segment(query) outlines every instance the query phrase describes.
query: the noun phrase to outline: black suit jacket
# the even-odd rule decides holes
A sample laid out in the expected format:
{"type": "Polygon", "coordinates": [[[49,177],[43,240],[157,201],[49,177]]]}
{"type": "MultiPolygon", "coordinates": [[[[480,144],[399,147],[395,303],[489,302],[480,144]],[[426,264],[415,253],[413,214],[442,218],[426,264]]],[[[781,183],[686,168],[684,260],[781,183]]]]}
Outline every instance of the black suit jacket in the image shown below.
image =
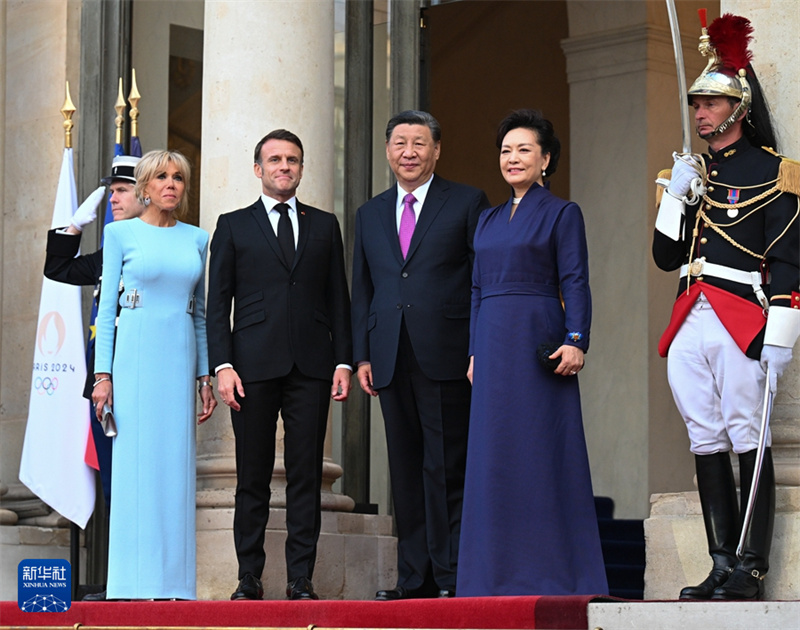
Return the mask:
{"type": "Polygon", "coordinates": [[[474,259],[473,238],[480,212],[491,206],[485,194],[476,188],[451,182],[434,175],[414,231],[406,259],[401,255],[396,219],[397,187],[393,187],[375,197],[359,208],[356,218],[352,299],[354,358],[356,362],[371,361],[373,384],[376,390],[386,386],[392,381],[399,340],[401,322],[404,318],[414,352],[424,374],[433,380],[450,380],[464,378],[467,372],[472,268],[474,259]]]}
{"type": "Polygon", "coordinates": [[[80,286],[97,284],[100,280],[102,269],[102,248],[95,252],[77,257],[81,242],[81,235],[61,234],[53,229],[48,232],[47,239],[44,275],[49,279],[63,283],[80,286]]]}
{"type": "MultiPolygon", "coordinates": [[[[54,229],[48,231],[44,275],[51,280],[67,284],[81,286],[91,286],[98,285],[101,279],[103,254],[102,248],[93,253],[77,256],[80,248],[81,235],[61,234],[54,229]]],[[[94,380],[94,348],[92,347],[87,357],[87,376],[83,393],[84,397],[91,400],[94,380]]]]}
{"type": "Polygon", "coordinates": [[[331,380],[336,364],[351,364],[350,304],[344,267],[343,246],[338,220],[333,214],[297,202],[299,231],[296,255],[291,270],[284,261],[277,238],[267,216],[267,212],[260,198],[252,206],[219,216],[211,244],[207,314],[210,373],[221,364],[231,363],[244,383],[286,376],[295,364],[301,373],[312,378],[331,380]],[[230,315],[233,306],[233,326],[231,330],[230,315]]]}

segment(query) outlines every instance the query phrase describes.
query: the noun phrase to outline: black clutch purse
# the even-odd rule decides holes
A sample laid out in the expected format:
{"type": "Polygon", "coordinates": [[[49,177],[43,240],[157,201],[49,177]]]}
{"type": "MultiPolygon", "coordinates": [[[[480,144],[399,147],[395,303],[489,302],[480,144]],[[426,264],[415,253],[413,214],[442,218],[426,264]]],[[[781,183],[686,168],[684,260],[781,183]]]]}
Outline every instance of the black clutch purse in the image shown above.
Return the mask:
{"type": "Polygon", "coordinates": [[[562,344],[556,343],[542,343],[537,347],[536,354],[539,363],[548,371],[553,372],[557,369],[561,362],[561,357],[554,359],[550,359],[549,356],[553,354],[562,344]]]}

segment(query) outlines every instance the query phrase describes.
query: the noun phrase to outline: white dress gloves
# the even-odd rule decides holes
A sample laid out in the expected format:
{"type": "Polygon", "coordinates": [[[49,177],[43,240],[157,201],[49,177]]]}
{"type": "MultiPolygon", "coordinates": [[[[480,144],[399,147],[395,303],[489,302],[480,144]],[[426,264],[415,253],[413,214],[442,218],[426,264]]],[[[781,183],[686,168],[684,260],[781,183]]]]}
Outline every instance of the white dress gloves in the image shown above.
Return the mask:
{"type": "Polygon", "coordinates": [[[97,209],[104,198],[106,190],[105,186],[101,186],[91,193],[86,199],[78,208],[73,215],[71,223],[78,231],[82,231],[83,227],[93,222],[96,218],[97,209]]]}
{"type": "Polygon", "coordinates": [[[774,396],[777,389],[777,379],[781,376],[792,359],[792,348],[764,344],[760,357],[760,364],[765,373],[769,367],[770,390],[774,396]]]}
{"type": "Polygon", "coordinates": [[[670,182],[667,191],[671,196],[681,199],[685,199],[688,203],[693,204],[706,192],[702,184],[702,179],[701,175],[703,167],[694,155],[682,154],[673,153],[674,164],[672,169],[670,182]]]}

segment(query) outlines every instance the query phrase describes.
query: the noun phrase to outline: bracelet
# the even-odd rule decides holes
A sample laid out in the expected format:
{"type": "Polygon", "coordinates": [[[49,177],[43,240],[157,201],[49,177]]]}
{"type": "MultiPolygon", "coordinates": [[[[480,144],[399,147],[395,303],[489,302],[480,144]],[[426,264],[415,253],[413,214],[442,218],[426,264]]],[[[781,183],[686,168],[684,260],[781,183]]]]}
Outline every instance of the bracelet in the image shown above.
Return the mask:
{"type": "Polygon", "coordinates": [[[107,381],[111,382],[110,381],[112,380],[108,377],[102,377],[100,378],[94,382],[93,387],[94,388],[95,387],[102,382],[107,381]]]}
{"type": "Polygon", "coordinates": [[[208,387],[213,388],[212,382],[208,380],[204,380],[199,383],[198,388],[198,392],[204,387],[208,387]]]}

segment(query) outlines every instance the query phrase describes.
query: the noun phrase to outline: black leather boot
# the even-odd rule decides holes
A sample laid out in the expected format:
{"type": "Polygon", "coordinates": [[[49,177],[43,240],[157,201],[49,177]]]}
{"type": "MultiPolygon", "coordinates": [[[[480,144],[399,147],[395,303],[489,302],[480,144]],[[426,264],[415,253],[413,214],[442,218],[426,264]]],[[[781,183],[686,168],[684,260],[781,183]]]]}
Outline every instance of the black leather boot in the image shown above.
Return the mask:
{"type": "Polygon", "coordinates": [[[707,537],[709,553],[713,561],[713,567],[707,578],[698,585],[684,587],[680,593],[680,600],[709,600],[715,589],[726,582],[730,575],[736,562],[735,550],[738,542],[739,528],[739,514],[735,483],[729,453],[724,452],[711,455],[695,455],[698,488],[707,537]]]}
{"type": "MultiPolygon", "coordinates": [[[[722,585],[714,590],[712,600],[759,600],[763,598],[763,579],[769,568],[769,555],[773,532],[775,508],[775,478],[771,449],[767,448],[765,451],[756,500],[748,532],[744,542],[742,557],[737,563],[729,579],[722,585]]],[[[754,450],[739,455],[741,486],[741,510],[744,518],[754,473],[756,451],[754,450]]]]}

